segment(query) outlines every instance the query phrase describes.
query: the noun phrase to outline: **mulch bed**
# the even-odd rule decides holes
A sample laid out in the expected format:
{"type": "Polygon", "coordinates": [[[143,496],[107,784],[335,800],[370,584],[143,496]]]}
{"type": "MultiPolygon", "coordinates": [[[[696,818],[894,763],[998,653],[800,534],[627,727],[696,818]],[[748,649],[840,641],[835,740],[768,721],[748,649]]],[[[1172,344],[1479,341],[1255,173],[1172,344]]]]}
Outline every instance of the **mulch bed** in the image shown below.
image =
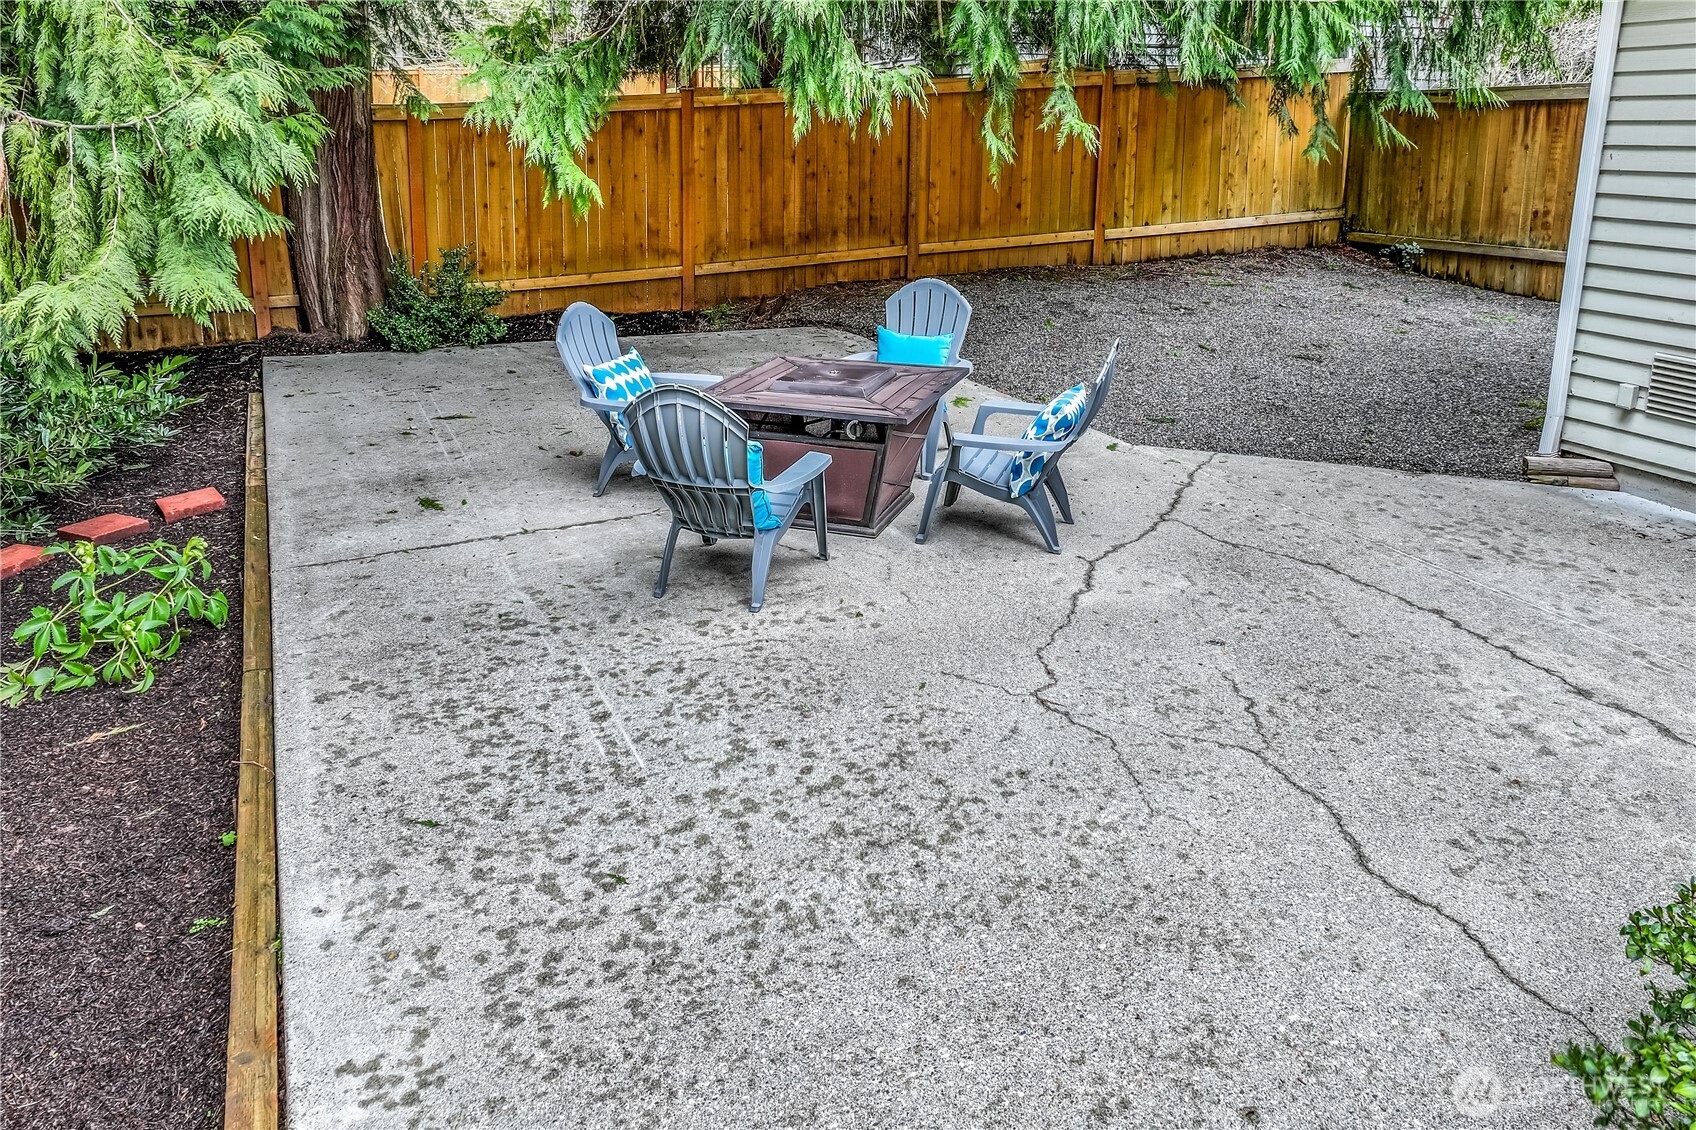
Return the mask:
{"type": "MultiPolygon", "coordinates": [[[[221,1118],[231,935],[226,925],[189,933],[196,919],[228,919],[232,905],[234,853],[218,837],[232,828],[237,776],[242,635],[240,617],[247,393],[259,385],[259,350],[248,344],[202,350],[182,387],[201,400],[176,417],[177,436],[164,447],[134,451],[127,466],[107,472],[49,512],[55,526],[115,510],[150,519],[152,534],[177,543],[198,535],[209,543],[214,585],[230,596],[231,618],[222,631],[200,627],[142,696],[103,686],[0,712],[6,762],[0,777],[0,827],[6,864],[0,990],[8,1028],[0,1053],[0,1093],[9,1126],[71,1128],[209,1126],[221,1118]],[[153,499],[206,486],[216,487],[228,501],[225,510],[164,526],[153,499]]],[[[9,634],[31,607],[54,602],[49,586],[64,570],[51,561],[5,583],[4,635],[8,660],[21,654],[9,634]]],[[[147,363],[144,354],[109,358],[126,369],[147,363]]]]}

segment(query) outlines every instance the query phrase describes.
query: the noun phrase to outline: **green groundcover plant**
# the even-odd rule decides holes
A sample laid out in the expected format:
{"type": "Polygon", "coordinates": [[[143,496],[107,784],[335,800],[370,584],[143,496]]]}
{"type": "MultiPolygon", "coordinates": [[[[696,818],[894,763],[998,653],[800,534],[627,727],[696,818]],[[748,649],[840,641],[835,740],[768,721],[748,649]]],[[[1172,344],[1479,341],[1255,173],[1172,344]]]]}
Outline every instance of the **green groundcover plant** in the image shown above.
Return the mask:
{"type": "Polygon", "coordinates": [[[154,684],[156,665],[172,658],[189,632],[188,623],[199,621],[221,628],[228,620],[228,600],[220,590],[208,594],[201,586],[213,573],[204,539],[192,537],[180,548],[161,540],[129,551],[82,542],[49,546],[47,554],[68,556],[77,566],[59,577],[51,588],[65,601],[57,608],[37,605],[12,634],[28,651],[26,658],[0,667],[0,703],[15,707],[27,700],[104,683],[127,683],[130,692],[144,692],[154,684]]]}
{"type": "Polygon", "coordinates": [[[165,421],[193,400],[178,391],[187,357],[160,360],[135,373],[122,373],[111,365],[93,364],[62,381],[37,373],[34,380],[26,378],[24,365],[12,356],[0,357],[0,532],[22,538],[44,529],[47,521],[36,503],[76,491],[94,475],[118,462],[129,449],[161,444],[175,434],[165,421]]]}
{"type": "Polygon", "coordinates": [[[402,351],[419,352],[445,345],[481,345],[505,336],[505,323],[490,311],[507,297],[500,287],[478,282],[474,276],[474,256],[470,247],[456,247],[442,251],[439,264],[424,264],[415,276],[407,259],[399,257],[391,263],[388,297],[384,305],[370,311],[370,326],[387,344],[402,351]]]}
{"type": "Polygon", "coordinates": [[[1596,1125],[1648,1130],[1685,1130],[1696,1125],[1696,878],[1680,887],[1671,904],[1633,912],[1621,930],[1628,958],[1639,962],[1649,996],[1650,1011],[1628,1023],[1629,1032],[1617,1048],[1599,1041],[1591,1046],[1572,1044],[1552,1057],[1555,1064],[1579,1078],[1598,1111],[1596,1125]]]}

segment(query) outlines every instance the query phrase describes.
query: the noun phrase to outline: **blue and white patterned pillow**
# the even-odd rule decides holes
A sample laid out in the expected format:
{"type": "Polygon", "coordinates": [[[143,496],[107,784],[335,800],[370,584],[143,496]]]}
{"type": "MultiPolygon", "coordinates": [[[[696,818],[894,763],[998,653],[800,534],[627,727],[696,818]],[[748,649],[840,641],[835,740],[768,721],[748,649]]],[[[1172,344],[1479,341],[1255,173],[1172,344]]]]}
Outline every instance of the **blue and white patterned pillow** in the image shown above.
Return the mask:
{"type": "MultiPolygon", "coordinates": [[[[1056,395],[1032,421],[1021,438],[1038,441],[1061,441],[1067,439],[1083,419],[1089,403],[1090,391],[1088,382],[1081,382],[1056,395]]],[[[1032,490],[1050,455],[1019,451],[1013,457],[1008,488],[1013,497],[1020,497],[1032,490]]]]}
{"type": "MultiPolygon", "coordinates": [[[[655,387],[650,371],[636,350],[632,349],[619,358],[596,365],[583,366],[588,382],[597,392],[599,399],[623,403],[631,401],[655,387]]],[[[615,413],[613,417],[614,428],[621,445],[627,449],[631,446],[627,423],[622,413],[615,413]]]]}
{"type": "Polygon", "coordinates": [[[763,530],[777,529],[781,524],[771,509],[768,497],[764,489],[763,445],[756,441],[748,441],[747,446],[748,477],[752,491],[752,510],[756,529],[763,530]]]}

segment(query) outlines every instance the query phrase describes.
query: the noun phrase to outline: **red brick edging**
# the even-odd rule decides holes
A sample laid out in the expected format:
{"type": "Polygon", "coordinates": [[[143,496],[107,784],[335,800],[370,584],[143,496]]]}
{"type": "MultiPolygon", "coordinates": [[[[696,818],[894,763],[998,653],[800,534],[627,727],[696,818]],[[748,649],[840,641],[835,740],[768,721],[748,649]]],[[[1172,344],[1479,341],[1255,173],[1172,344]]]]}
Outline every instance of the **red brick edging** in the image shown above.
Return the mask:
{"type": "Polygon", "coordinates": [[[226,500],[213,486],[192,491],[156,499],[156,504],[166,523],[173,523],[190,517],[220,511],[226,506],[226,500]]]}
{"type": "Polygon", "coordinates": [[[89,541],[96,545],[106,545],[148,532],[149,524],[146,520],[124,514],[113,513],[99,516],[60,527],[57,532],[63,539],[74,541],[89,541]]]}
{"type": "Polygon", "coordinates": [[[6,546],[0,550],[0,579],[8,579],[40,564],[45,560],[43,548],[20,543],[6,546]]]}

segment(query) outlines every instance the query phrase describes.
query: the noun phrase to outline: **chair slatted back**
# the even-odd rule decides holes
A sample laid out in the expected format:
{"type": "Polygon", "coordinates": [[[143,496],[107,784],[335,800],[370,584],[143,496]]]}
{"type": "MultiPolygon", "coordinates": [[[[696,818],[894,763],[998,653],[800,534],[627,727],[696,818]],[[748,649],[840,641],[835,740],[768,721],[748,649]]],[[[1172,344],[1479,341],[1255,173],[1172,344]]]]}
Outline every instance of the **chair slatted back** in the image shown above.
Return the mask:
{"type": "Polygon", "coordinates": [[[1116,339],[1097,378],[1089,406],[1083,419],[1073,434],[1080,435],[1090,427],[1096,415],[1105,402],[1109,394],[1117,372],[1117,354],[1121,339],[1116,339]]]}
{"type": "Polygon", "coordinates": [[[564,311],[556,329],[556,346],[568,372],[582,396],[593,399],[599,392],[589,383],[583,367],[602,364],[618,358],[621,353],[616,327],[608,316],[589,303],[576,301],[564,311]]]}
{"type": "Polygon", "coordinates": [[[927,278],[914,281],[904,286],[886,301],[886,326],[897,333],[923,336],[952,335],[947,364],[958,363],[972,311],[970,304],[954,287],[941,279],[927,278]]]}
{"type": "Polygon", "coordinates": [[[679,521],[687,528],[710,538],[751,538],[755,530],[747,451],[749,432],[746,423],[726,406],[695,388],[661,385],[635,399],[624,412],[634,448],[648,476],[679,521]]]}

